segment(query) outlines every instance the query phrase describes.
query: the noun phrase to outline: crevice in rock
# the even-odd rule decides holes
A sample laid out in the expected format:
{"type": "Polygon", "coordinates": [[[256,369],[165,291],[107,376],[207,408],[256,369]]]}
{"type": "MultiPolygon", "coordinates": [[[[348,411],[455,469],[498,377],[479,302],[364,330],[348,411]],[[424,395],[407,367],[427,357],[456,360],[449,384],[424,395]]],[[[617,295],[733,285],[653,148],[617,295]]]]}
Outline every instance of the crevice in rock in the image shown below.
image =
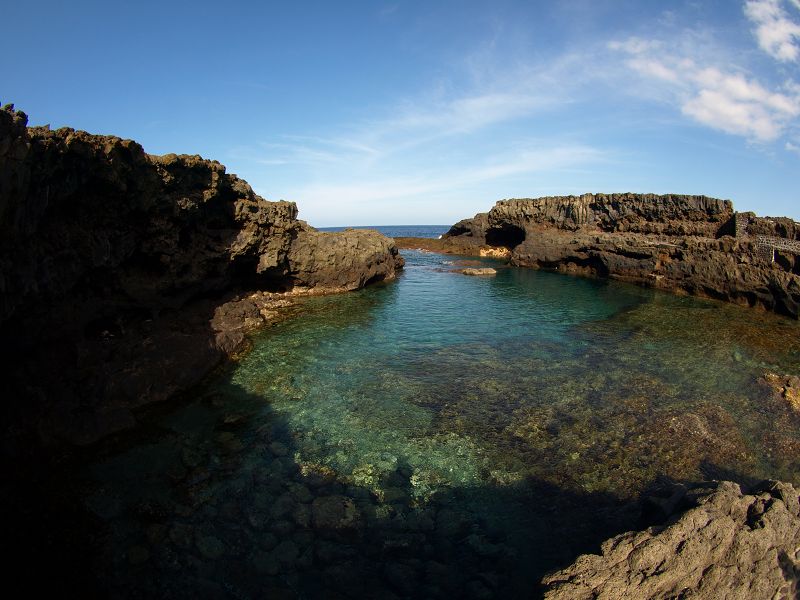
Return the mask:
{"type": "Polygon", "coordinates": [[[498,227],[494,227],[487,230],[486,235],[486,242],[489,246],[498,247],[504,247],[512,250],[524,241],[526,237],[525,230],[518,226],[507,224],[498,227]]]}

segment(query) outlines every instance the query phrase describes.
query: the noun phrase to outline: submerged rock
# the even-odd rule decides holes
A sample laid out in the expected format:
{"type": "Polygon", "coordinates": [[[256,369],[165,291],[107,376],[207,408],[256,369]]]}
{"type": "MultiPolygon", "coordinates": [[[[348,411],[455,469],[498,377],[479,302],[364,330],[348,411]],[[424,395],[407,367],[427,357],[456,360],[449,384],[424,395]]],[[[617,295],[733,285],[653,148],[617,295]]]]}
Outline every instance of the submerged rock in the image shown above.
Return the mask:
{"type": "Polygon", "coordinates": [[[360,524],[360,513],[353,500],[345,496],[337,495],[317,497],[311,504],[313,524],[315,528],[325,530],[347,530],[357,528],[360,524]]]}
{"type": "Polygon", "coordinates": [[[800,413],[800,377],[794,376],[784,376],[770,372],[765,374],[761,380],[764,383],[777,395],[784,399],[794,411],[800,413]]]}
{"type": "Polygon", "coordinates": [[[745,493],[737,483],[721,482],[685,491],[682,502],[670,502],[689,509],[675,515],[663,525],[616,536],[603,543],[600,555],[582,555],[570,566],[542,579],[547,588],[545,598],[549,600],[677,598],[763,600],[796,598],[800,587],[800,507],[797,490],[790,484],[767,480],[745,493]]]}
{"type": "Polygon", "coordinates": [[[485,268],[467,268],[456,271],[465,275],[476,276],[492,276],[497,274],[497,271],[493,268],[483,267],[485,268]]]}

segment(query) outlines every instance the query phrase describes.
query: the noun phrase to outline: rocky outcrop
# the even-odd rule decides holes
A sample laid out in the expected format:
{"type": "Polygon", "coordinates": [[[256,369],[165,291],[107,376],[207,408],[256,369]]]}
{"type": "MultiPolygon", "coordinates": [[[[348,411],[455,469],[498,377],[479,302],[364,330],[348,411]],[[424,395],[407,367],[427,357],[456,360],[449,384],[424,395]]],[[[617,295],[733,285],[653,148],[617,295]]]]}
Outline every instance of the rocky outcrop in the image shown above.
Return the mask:
{"type": "Polygon", "coordinates": [[[195,156],[148,156],[137,142],[64,128],[27,127],[27,115],[8,106],[0,110],[0,331],[5,365],[15,365],[14,401],[5,403],[6,423],[20,423],[19,406],[28,416],[33,412],[40,433],[53,431],[46,423],[58,423],[59,434],[84,443],[133,422],[132,408],[168,397],[197,381],[225,355],[241,349],[247,331],[273,317],[268,306],[285,301],[277,296],[251,295],[255,291],[293,296],[355,289],[373,282],[392,279],[403,263],[392,241],[373,231],[319,232],[298,219],[294,202],[267,202],[218,162],[195,156]]]}
{"type": "Polygon", "coordinates": [[[650,502],[657,510],[673,513],[664,524],[638,532],[628,532],[612,538],[602,544],[600,555],[582,555],[570,566],[544,578],[547,600],[636,599],[675,598],[765,600],[797,598],[800,591],[800,507],[797,490],[787,483],[767,481],[748,491],[731,482],[675,487],[664,498],[652,498],[650,502]]]}
{"type": "Polygon", "coordinates": [[[735,213],[731,202],[701,196],[614,194],[587,194],[575,196],[499,201],[490,212],[456,223],[439,243],[440,250],[468,254],[486,254],[497,251],[508,252],[511,264],[576,274],[615,278],[675,292],[719,299],[740,304],[759,307],[797,318],[800,313],[800,260],[793,250],[800,235],[800,226],[789,219],[760,219],[749,213],[735,213]]]}

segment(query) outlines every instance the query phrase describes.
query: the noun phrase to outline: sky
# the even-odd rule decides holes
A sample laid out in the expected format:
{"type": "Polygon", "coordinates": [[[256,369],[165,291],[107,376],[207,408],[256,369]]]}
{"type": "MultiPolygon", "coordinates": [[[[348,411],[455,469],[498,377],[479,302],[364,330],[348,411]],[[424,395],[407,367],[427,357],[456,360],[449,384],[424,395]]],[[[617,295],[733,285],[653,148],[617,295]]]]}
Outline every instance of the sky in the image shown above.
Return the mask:
{"type": "Polygon", "coordinates": [[[800,0],[643,1],[629,0],[357,1],[289,2],[51,1],[6,2],[0,27],[0,100],[27,112],[31,122],[135,139],[151,154],[186,153],[219,160],[267,199],[297,201],[301,218],[316,226],[416,224],[448,224],[487,210],[499,199],[605,192],[700,194],[733,200],[736,210],[800,219],[800,0]]]}

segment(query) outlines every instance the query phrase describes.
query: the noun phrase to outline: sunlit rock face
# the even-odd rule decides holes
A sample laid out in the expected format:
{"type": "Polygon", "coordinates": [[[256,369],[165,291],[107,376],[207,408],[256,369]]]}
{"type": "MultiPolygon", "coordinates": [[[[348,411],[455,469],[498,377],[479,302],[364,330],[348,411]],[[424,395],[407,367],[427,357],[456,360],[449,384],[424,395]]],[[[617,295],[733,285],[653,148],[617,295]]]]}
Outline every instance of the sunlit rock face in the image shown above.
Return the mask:
{"type": "MultiPolygon", "coordinates": [[[[64,406],[90,406],[80,421],[83,432],[68,435],[78,441],[92,441],[101,431],[117,429],[131,423],[130,407],[166,398],[201,378],[226,353],[241,348],[228,335],[222,348],[210,323],[216,309],[233,293],[257,290],[323,292],[357,289],[371,282],[392,279],[403,263],[390,239],[370,231],[322,234],[298,219],[294,202],[267,202],[218,162],[188,155],[150,156],[134,141],[64,128],[27,127],[27,115],[8,106],[0,110],[0,332],[8,362],[21,362],[18,391],[22,395],[48,407],[46,414],[59,414],[64,406]],[[54,374],[25,374],[25,364],[52,363],[54,374]]],[[[217,319],[217,324],[242,328],[230,319],[217,319]]],[[[68,415],[61,415],[54,421],[69,422],[68,415]]]]}
{"type": "Polygon", "coordinates": [[[496,247],[509,252],[513,265],[625,280],[675,292],[714,298],[770,310],[797,318],[800,313],[800,242],[800,226],[789,219],[758,218],[750,213],[735,213],[731,202],[702,196],[635,194],[587,194],[580,196],[550,197],[499,201],[490,211],[455,224],[444,237],[441,246],[446,251],[477,254],[496,247]]]}
{"type": "Polygon", "coordinates": [[[627,532],[603,542],[600,555],[582,555],[574,564],[545,578],[547,600],[581,600],[601,597],[611,599],[689,597],[701,599],[732,598],[752,599],[797,598],[800,591],[799,581],[800,513],[797,490],[788,483],[768,481],[744,491],[735,483],[725,482],[702,485],[695,487],[675,486],[667,498],[651,498],[662,506],[682,506],[685,511],[677,510],[665,524],[639,532],[627,532]]]}

